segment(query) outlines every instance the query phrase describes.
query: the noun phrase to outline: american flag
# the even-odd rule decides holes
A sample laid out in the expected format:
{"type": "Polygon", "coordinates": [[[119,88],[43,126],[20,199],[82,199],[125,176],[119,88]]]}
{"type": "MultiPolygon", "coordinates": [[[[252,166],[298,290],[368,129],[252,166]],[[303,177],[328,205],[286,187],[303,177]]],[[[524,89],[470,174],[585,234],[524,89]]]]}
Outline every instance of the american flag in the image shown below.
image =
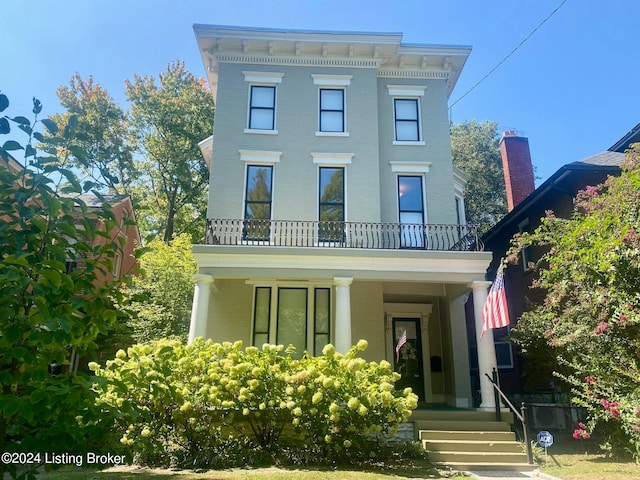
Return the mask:
{"type": "Polygon", "coordinates": [[[496,277],[491,287],[486,301],[483,308],[482,315],[482,325],[483,323],[481,337],[487,329],[500,328],[510,325],[505,291],[503,269],[503,265],[500,263],[496,277]]]}
{"type": "Polygon", "coordinates": [[[396,348],[396,357],[397,357],[396,361],[399,361],[399,356],[401,348],[402,348],[407,341],[407,334],[406,330],[405,330],[400,338],[397,343],[396,348]]]}

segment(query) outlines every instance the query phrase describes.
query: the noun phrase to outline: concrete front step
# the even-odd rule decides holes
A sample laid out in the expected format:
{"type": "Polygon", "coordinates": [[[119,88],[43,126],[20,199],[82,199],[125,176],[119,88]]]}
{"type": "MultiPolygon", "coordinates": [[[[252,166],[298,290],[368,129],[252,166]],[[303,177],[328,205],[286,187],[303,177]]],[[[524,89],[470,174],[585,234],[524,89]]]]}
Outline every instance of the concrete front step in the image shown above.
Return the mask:
{"type": "Polygon", "coordinates": [[[479,452],[447,451],[429,451],[428,456],[430,462],[437,463],[443,463],[450,464],[455,462],[468,463],[492,463],[509,465],[512,464],[527,463],[527,455],[521,451],[518,453],[494,452],[489,451],[479,452]]]}
{"type": "Polygon", "coordinates": [[[457,430],[453,431],[445,430],[424,430],[423,429],[419,430],[419,440],[447,440],[491,442],[498,441],[516,441],[515,433],[510,431],[471,431],[457,430]]]}
{"type": "MultiPolygon", "coordinates": [[[[496,416],[494,411],[460,410],[439,410],[417,409],[412,412],[410,420],[416,422],[423,420],[442,420],[444,419],[454,421],[496,421],[496,416]]],[[[510,412],[506,411],[501,413],[501,421],[511,424],[514,422],[514,415],[510,412]]]]}
{"type": "Polygon", "coordinates": [[[504,412],[500,422],[495,420],[495,412],[480,412],[468,410],[443,410],[422,411],[412,417],[419,432],[419,438],[428,454],[429,459],[435,466],[444,466],[463,471],[531,471],[534,467],[529,464],[521,443],[516,441],[515,433],[510,430],[514,415],[504,412]]]}
{"type": "Polygon", "coordinates": [[[427,440],[422,440],[423,447],[430,452],[444,452],[448,451],[465,452],[486,452],[488,451],[496,453],[511,453],[518,454],[522,453],[522,444],[516,441],[481,441],[459,440],[436,440],[431,439],[427,440]]]}
{"type": "Polygon", "coordinates": [[[421,420],[416,422],[417,430],[434,430],[457,431],[510,431],[510,425],[508,422],[486,421],[461,421],[444,419],[442,420],[421,420]]]}
{"type": "Polygon", "coordinates": [[[461,462],[449,462],[443,463],[433,462],[434,466],[441,468],[450,468],[459,471],[482,471],[503,472],[507,471],[522,472],[529,472],[534,470],[534,466],[527,463],[514,463],[510,464],[486,462],[469,463],[461,462]]]}

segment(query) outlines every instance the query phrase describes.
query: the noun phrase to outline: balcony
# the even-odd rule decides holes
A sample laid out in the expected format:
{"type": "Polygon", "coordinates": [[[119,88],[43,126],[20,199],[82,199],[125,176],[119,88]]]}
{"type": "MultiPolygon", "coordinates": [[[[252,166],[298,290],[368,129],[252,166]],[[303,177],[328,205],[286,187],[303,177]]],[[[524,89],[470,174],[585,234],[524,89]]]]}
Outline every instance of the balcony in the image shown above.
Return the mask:
{"type": "Polygon", "coordinates": [[[209,245],[229,245],[338,248],[399,250],[452,251],[483,251],[483,246],[479,240],[477,227],[473,225],[383,223],[271,220],[217,219],[207,219],[205,243],[209,245]]]}

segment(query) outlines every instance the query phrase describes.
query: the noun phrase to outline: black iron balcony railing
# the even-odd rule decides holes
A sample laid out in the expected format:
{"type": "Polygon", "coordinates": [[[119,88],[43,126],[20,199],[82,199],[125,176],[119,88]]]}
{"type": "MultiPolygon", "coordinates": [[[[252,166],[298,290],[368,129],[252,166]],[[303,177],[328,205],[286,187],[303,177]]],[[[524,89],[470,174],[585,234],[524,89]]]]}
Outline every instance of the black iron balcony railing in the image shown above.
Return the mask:
{"type": "Polygon", "coordinates": [[[293,247],[324,247],[370,249],[407,249],[441,251],[481,251],[483,247],[478,237],[477,227],[473,225],[346,222],[274,220],[208,219],[206,230],[206,243],[214,245],[284,246],[293,247]]]}

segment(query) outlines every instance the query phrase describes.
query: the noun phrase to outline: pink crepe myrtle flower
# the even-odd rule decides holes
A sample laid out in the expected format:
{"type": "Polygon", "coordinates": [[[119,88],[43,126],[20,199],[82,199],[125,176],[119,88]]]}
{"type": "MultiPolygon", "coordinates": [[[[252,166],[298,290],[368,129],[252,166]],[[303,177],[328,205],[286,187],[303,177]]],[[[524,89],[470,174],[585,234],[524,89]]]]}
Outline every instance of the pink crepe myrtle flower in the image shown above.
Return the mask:
{"type": "Polygon", "coordinates": [[[595,335],[599,335],[605,333],[609,327],[609,323],[603,321],[599,323],[599,324],[593,331],[593,332],[595,335]]]}
{"type": "Polygon", "coordinates": [[[573,434],[572,435],[574,439],[579,439],[586,440],[590,438],[590,434],[589,432],[585,430],[586,426],[582,423],[578,423],[580,428],[574,430],[573,434]]]}

